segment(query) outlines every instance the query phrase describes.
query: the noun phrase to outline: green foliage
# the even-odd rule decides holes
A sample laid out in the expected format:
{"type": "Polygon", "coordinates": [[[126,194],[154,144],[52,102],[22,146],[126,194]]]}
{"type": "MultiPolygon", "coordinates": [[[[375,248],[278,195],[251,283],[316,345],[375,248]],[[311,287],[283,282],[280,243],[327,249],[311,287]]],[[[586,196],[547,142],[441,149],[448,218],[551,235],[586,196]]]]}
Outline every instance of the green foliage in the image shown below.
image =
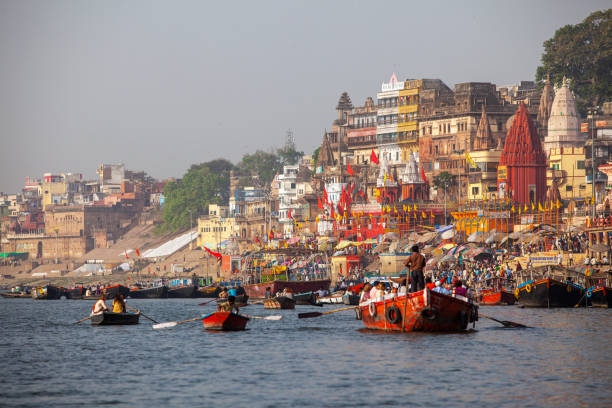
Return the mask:
{"type": "Polygon", "coordinates": [[[581,23],[562,27],[556,31],[554,37],[544,42],[544,53],[542,57],[542,65],[537,68],[536,80],[541,81],[549,74],[553,83],[560,84],[564,76],[572,80],[571,87],[577,97],[577,106],[581,114],[585,114],[587,108],[612,99],[612,9],[607,10],[594,12],[581,23]]]}
{"type": "Polygon", "coordinates": [[[207,213],[209,204],[227,204],[229,199],[229,173],[233,166],[229,161],[222,159],[218,159],[210,162],[192,165],[183,178],[175,182],[168,182],[164,189],[165,204],[163,210],[163,223],[157,232],[167,232],[189,227],[192,219],[195,226],[198,216],[207,213]]]}
{"type": "Polygon", "coordinates": [[[281,161],[280,161],[278,156],[272,152],[266,152],[258,149],[254,154],[245,154],[240,162],[237,166],[239,172],[241,176],[248,176],[253,175],[257,176],[261,186],[266,186],[270,184],[276,174],[282,167],[281,161]]]}
{"type": "Polygon", "coordinates": [[[313,153],[312,156],[314,163],[315,167],[316,167],[318,160],[319,153],[320,151],[320,146],[316,148],[313,153]]]}
{"type": "Polygon", "coordinates": [[[294,143],[289,141],[288,141],[283,148],[277,150],[277,154],[281,165],[294,165],[298,163],[304,154],[303,152],[297,151],[294,143]]]}
{"type": "Polygon", "coordinates": [[[434,177],[432,182],[434,186],[439,189],[442,189],[450,187],[453,183],[453,177],[450,173],[446,172],[441,172],[441,173],[434,177]]]}

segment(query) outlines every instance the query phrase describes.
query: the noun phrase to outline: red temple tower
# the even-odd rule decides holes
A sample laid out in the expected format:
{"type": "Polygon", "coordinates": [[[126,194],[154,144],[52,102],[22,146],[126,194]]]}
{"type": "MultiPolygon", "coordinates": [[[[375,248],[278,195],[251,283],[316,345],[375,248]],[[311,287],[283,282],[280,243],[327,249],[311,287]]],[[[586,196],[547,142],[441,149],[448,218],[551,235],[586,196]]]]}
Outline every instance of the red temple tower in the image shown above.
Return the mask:
{"type": "Polygon", "coordinates": [[[523,204],[532,202],[535,204],[544,202],[546,193],[546,157],[534,124],[531,119],[525,105],[521,103],[516,114],[512,125],[508,133],[498,166],[498,190],[501,198],[505,198],[507,194],[516,202],[523,204]]]}

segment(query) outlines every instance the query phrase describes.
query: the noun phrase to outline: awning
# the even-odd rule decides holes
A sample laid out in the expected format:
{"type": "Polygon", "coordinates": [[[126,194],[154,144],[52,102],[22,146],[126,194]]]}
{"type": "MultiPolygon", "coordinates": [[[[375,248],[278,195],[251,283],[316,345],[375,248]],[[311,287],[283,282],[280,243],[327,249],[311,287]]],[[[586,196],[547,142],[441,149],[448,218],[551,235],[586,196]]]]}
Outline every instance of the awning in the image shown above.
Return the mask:
{"type": "Polygon", "coordinates": [[[601,253],[606,253],[611,251],[612,250],[609,246],[601,243],[597,243],[590,246],[589,249],[590,250],[594,252],[601,253]]]}

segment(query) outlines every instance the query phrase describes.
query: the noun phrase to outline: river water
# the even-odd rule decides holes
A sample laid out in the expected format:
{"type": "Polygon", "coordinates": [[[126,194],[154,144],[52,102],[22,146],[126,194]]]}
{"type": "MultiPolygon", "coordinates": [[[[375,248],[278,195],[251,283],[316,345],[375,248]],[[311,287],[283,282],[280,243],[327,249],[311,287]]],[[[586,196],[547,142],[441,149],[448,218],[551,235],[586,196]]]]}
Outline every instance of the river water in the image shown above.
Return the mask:
{"type": "MultiPolygon", "coordinates": [[[[89,314],[93,301],[0,299],[0,406],[146,406],[345,407],[429,406],[586,407],[609,406],[612,392],[612,311],[604,309],[522,309],[518,307],[481,307],[481,313],[530,325],[529,329],[504,329],[494,322],[481,318],[473,331],[461,334],[395,334],[366,331],[351,310],[310,319],[298,319],[296,314],[307,311],[326,311],[332,308],[302,307],[284,311],[264,310],[260,304],[243,308],[244,313],[261,316],[283,314],[281,321],[251,320],[245,332],[206,332],[199,320],[163,330],[152,330],[150,322],[142,317],[138,326],[94,327],[87,322],[77,325],[70,324],[89,314]]],[[[160,322],[192,318],[213,310],[213,305],[197,306],[204,299],[170,299],[166,300],[129,300],[128,305],[139,309],[160,322]]]]}

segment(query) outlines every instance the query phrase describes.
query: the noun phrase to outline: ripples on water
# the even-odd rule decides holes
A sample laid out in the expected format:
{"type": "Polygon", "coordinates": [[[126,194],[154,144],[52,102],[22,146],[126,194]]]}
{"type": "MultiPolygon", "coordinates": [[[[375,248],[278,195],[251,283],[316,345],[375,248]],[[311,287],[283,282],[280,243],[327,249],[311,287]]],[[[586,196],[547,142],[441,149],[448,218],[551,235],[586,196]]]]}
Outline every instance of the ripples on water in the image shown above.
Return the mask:
{"type": "MultiPolygon", "coordinates": [[[[482,307],[481,312],[501,319],[517,321],[533,327],[528,329],[505,329],[482,317],[474,331],[458,334],[397,334],[366,331],[351,310],[312,319],[297,319],[297,313],[322,309],[300,306],[294,311],[270,311],[257,304],[246,308],[243,312],[255,315],[284,314],[282,321],[251,320],[244,332],[205,332],[200,320],[164,330],[151,330],[151,322],[142,317],[138,326],[92,327],[88,321],[76,326],[70,323],[88,315],[93,301],[44,301],[0,299],[0,406],[182,406],[311,407],[460,406],[583,407],[610,406],[612,371],[611,336],[612,311],[601,309],[523,309],[515,307],[482,307]]],[[[171,299],[167,300],[130,300],[129,305],[140,309],[160,322],[186,319],[214,309],[213,305],[197,306],[200,299],[171,299]]]]}

